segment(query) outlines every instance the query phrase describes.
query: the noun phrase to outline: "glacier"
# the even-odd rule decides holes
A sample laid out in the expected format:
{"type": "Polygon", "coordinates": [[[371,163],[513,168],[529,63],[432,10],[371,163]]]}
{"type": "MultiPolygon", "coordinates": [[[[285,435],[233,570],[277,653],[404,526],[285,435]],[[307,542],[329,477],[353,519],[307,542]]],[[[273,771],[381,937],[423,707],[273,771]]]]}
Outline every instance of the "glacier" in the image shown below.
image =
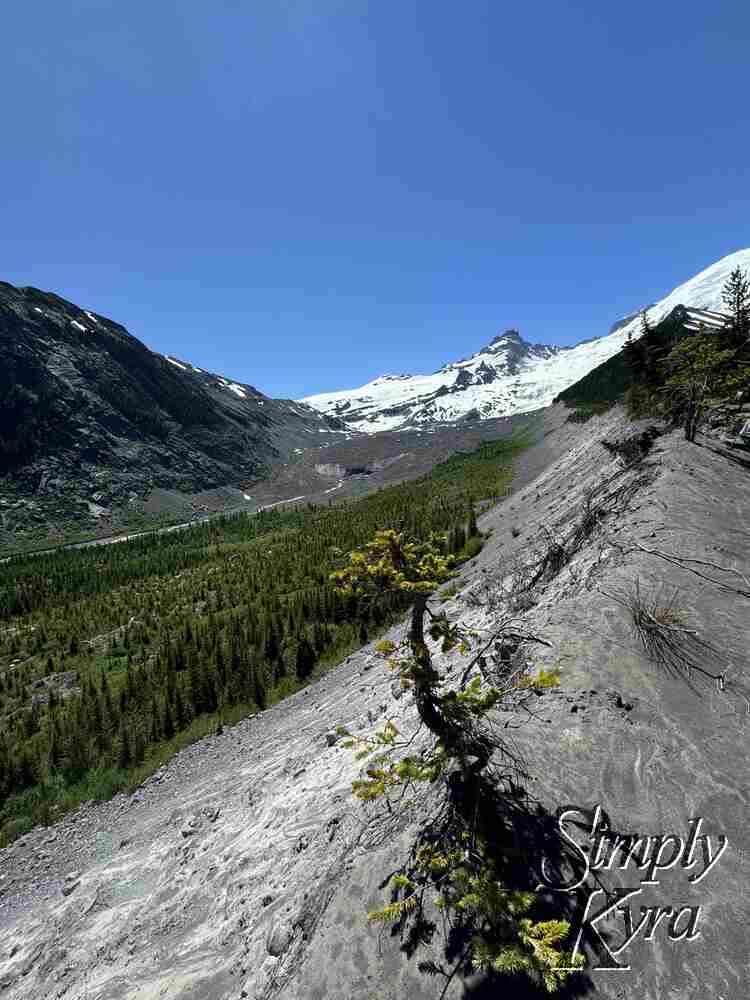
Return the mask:
{"type": "MultiPolygon", "coordinates": [[[[486,419],[530,412],[550,405],[557,395],[618,352],[629,337],[640,335],[640,315],[640,311],[614,324],[607,335],[569,347],[529,344],[515,331],[508,331],[468,358],[448,364],[433,374],[385,374],[358,388],[310,395],[300,400],[329,416],[341,418],[355,430],[370,433],[469,419],[486,419]]],[[[655,324],[679,305],[722,311],[721,290],[731,271],[737,267],[750,271],[750,251],[750,247],[727,255],[679,286],[658,302],[648,307],[648,317],[655,324]]]]}

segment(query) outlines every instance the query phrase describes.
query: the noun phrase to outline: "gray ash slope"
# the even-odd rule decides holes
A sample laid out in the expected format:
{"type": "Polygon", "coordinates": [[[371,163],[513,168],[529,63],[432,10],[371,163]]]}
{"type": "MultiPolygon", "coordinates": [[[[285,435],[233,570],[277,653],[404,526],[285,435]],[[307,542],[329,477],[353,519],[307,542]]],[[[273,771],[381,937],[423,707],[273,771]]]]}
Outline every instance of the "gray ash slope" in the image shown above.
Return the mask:
{"type": "MultiPolygon", "coordinates": [[[[537,444],[522,457],[516,494],[481,517],[480,528],[493,531],[477,560],[462,569],[459,595],[440,607],[481,629],[494,627],[504,610],[476,606],[468,599],[507,577],[517,560],[528,560],[547,529],[560,538],[577,524],[590,489],[610,498],[595,526],[562,569],[542,581],[522,618],[551,645],[521,648],[530,668],[560,666],[562,687],[541,697],[532,717],[503,716],[532,774],[529,797],[547,811],[565,803],[604,807],[618,831],[687,834],[691,817],[705,817],[704,834],[728,836],[729,847],[704,881],[692,888],[678,867],[634,903],[637,922],[640,905],[701,906],[700,938],[671,943],[662,922],[649,943],[639,939],[628,952],[629,973],[591,973],[581,982],[581,995],[619,1000],[698,1000],[746,996],[750,836],[748,832],[748,603],[730,588],[736,576],[709,571],[698,563],[678,567],[644,550],[684,555],[749,575],[750,539],[742,518],[750,498],[748,469],[708,440],[688,447],[677,433],[660,436],[640,467],[629,470],[602,443],[640,432],[616,409],[583,425],[570,424],[560,406],[547,411],[537,444]],[[710,651],[703,666],[725,674],[724,690],[701,674],[670,673],[644,656],[618,598],[637,580],[648,594],[679,587],[679,606],[710,651]],[[730,585],[723,590],[690,570],[691,566],[730,585]]],[[[417,725],[411,696],[397,696],[392,679],[368,645],[316,684],[270,710],[185,751],[133,795],[84,808],[55,827],[35,830],[0,854],[0,991],[11,1000],[241,1000],[371,1000],[434,1000],[445,983],[420,971],[420,961],[445,961],[442,929],[410,955],[405,938],[368,926],[364,912],[383,901],[382,882],[404,858],[414,832],[437,806],[427,792],[409,818],[369,823],[349,792],[359,767],[350,751],[326,737],[339,722],[365,734],[390,716],[408,735],[417,725]]],[[[500,995],[456,975],[445,997],[500,995]]],[[[457,679],[465,662],[455,651],[437,659],[457,679]]],[[[606,925],[616,942],[623,939],[623,915],[606,925]]],[[[508,996],[528,997],[528,991],[507,987],[508,996]]]]}
{"type": "Polygon", "coordinates": [[[254,388],[164,357],[150,350],[118,324],[50,293],[0,283],[0,533],[35,525],[52,529],[67,523],[86,524],[158,489],[193,493],[230,484],[246,483],[265,475],[295,447],[341,438],[342,424],[294,401],[270,399],[254,388]]]}

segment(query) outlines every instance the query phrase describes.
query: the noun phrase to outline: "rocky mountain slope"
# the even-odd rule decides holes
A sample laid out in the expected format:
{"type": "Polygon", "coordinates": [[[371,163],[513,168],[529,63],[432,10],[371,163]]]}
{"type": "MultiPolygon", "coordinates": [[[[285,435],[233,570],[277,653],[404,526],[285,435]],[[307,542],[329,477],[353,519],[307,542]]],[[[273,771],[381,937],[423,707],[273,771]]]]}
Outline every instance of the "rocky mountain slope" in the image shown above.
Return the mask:
{"type": "MultiPolygon", "coordinates": [[[[0,551],[52,544],[80,535],[105,537],[153,526],[155,522],[183,522],[234,509],[249,509],[286,501],[327,499],[330,493],[355,494],[377,485],[383,448],[372,444],[374,432],[445,433],[439,447],[422,448],[423,440],[393,441],[387,446],[389,471],[382,481],[395,481],[430,467],[429,455],[445,457],[462,437],[445,432],[447,423],[480,427],[479,436],[491,433],[490,423],[545,408],[562,392],[618,352],[627,338],[640,332],[637,314],[615,323],[609,335],[569,348],[529,344],[515,331],[508,331],[471,357],[445,366],[431,376],[385,375],[360,389],[312,396],[300,402],[270,399],[253,387],[152,352],[117,324],[49,293],[0,283],[0,551]],[[347,474],[346,469],[378,473],[366,482],[347,474]]],[[[678,304],[720,309],[722,286],[733,266],[750,267],[750,249],[723,258],[649,309],[653,322],[668,314],[678,304]]]]}
{"type": "MultiPolygon", "coordinates": [[[[529,344],[515,331],[508,331],[468,358],[449,364],[431,375],[384,375],[357,389],[311,395],[303,400],[324,413],[342,418],[353,428],[371,433],[417,424],[434,424],[446,421],[492,418],[531,411],[548,405],[563,391],[618,352],[629,337],[640,335],[640,320],[638,312],[614,324],[608,335],[567,348],[529,344]]],[[[656,322],[668,315],[678,304],[722,311],[721,289],[733,267],[750,268],[750,248],[726,256],[676,288],[667,296],[649,308],[649,317],[656,322]]]]}
{"type": "MultiPolygon", "coordinates": [[[[600,871],[601,884],[635,886],[641,893],[599,926],[613,949],[642,917],[639,907],[698,907],[698,937],[671,941],[668,914],[619,954],[630,971],[597,973],[595,952],[573,995],[594,997],[693,1000],[744,997],[748,972],[746,938],[750,843],[746,822],[750,768],[742,749],[748,736],[747,600],[750,542],[744,517],[750,495],[749,471],[737,456],[706,441],[688,447],[677,433],[659,436],[641,462],[626,468],[611,444],[642,434],[618,409],[575,426],[560,405],[546,412],[537,443],[520,460],[515,494],[479,520],[489,539],[479,557],[462,569],[459,594],[439,607],[482,630],[497,627],[514,573],[553,539],[579,538],[567,562],[545,578],[516,616],[551,645],[522,645],[518,654],[531,668],[559,666],[562,687],[542,696],[531,716],[502,713],[497,719],[534,776],[511,819],[537,871],[550,842],[534,838],[558,806],[606,810],[613,831],[686,839],[697,818],[703,819],[692,867],[665,864],[654,885],[641,886],[644,872],[600,871]],[[647,657],[622,601],[638,582],[641,592],[663,603],[677,587],[679,612],[699,639],[702,659],[687,672],[647,657]],[[594,496],[598,515],[576,533],[594,496]],[[687,880],[706,868],[709,848],[715,862],[698,884],[687,880]]],[[[406,815],[365,811],[348,790],[360,767],[331,731],[340,722],[363,734],[392,717],[406,734],[416,731],[416,710],[368,645],[313,686],[269,710],[185,751],[132,795],[86,807],[53,828],[38,828],[0,854],[0,991],[13,1000],[48,997],[60,1000],[352,1000],[498,996],[481,978],[430,976],[422,963],[430,959],[448,967],[443,923],[420,941],[366,924],[365,911],[384,900],[383,880],[403,861],[416,833],[440,804],[429,790],[406,815]]],[[[437,664],[457,680],[465,662],[457,651],[438,656],[437,664]]],[[[587,844],[585,821],[569,829],[579,844],[587,844]]],[[[586,897],[558,895],[574,912],[586,897]]],[[[508,995],[530,998],[534,992],[508,984],[508,995]]]]}
{"type": "Polygon", "coordinates": [[[117,323],[80,308],[52,294],[0,283],[0,536],[36,525],[40,530],[90,525],[119,512],[132,513],[161,490],[164,512],[169,512],[168,491],[191,494],[230,484],[237,487],[258,480],[295,449],[351,435],[342,424],[299,402],[270,399],[254,388],[198,369],[188,363],[152,352],[117,323]]]}

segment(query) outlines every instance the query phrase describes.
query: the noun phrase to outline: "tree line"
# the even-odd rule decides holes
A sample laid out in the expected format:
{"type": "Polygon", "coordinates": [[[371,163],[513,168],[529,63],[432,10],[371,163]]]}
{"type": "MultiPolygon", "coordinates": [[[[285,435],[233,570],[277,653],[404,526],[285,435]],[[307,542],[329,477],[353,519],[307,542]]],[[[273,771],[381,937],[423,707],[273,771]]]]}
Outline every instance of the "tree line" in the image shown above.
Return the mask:
{"type": "Polygon", "coordinates": [[[736,268],[728,278],[722,291],[722,302],[726,321],[723,328],[692,330],[687,327],[688,314],[684,306],[678,306],[658,323],[652,323],[646,309],[641,315],[639,336],[629,336],[622,350],[558,395],[557,400],[574,409],[571,419],[584,420],[622,400],[633,417],[658,416],[683,427],[687,440],[694,440],[698,426],[709,409],[723,409],[730,425],[732,408],[746,403],[750,386],[750,281],[740,268],[736,268]]]}
{"type": "Polygon", "coordinates": [[[685,329],[683,316],[679,312],[653,327],[645,310],[641,318],[641,336],[624,344],[623,355],[632,376],[633,385],[629,392],[629,402],[633,411],[656,409],[668,419],[683,426],[686,440],[694,441],[698,427],[707,410],[742,400],[750,387],[750,282],[741,268],[736,267],[728,277],[722,290],[722,300],[727,321],[721,329],[702,327],[695,333],[685,329]]]}

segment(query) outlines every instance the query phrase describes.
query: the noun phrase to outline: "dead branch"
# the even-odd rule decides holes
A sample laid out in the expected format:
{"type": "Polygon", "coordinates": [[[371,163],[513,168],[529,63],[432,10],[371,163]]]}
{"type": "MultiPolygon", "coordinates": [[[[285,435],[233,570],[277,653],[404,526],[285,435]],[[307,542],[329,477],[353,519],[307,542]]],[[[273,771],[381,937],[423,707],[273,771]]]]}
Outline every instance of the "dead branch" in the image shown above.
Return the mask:
{"type": "Polygon", "coordinates": [[[635,540],[631,540],[632,548],[654,556],[679,567],[685,569],[689,572],[727,592],[733,593],[739,596],[750,599],[750,580],[747,575],[734,568],[722,566],[710,561],[666,553],[660,550],[648,548],[635,540]],[[739,578],[747,589],[731,586],[727,583],[713,578],[692,567],[690,564],[704,567],[739,578]]]}

